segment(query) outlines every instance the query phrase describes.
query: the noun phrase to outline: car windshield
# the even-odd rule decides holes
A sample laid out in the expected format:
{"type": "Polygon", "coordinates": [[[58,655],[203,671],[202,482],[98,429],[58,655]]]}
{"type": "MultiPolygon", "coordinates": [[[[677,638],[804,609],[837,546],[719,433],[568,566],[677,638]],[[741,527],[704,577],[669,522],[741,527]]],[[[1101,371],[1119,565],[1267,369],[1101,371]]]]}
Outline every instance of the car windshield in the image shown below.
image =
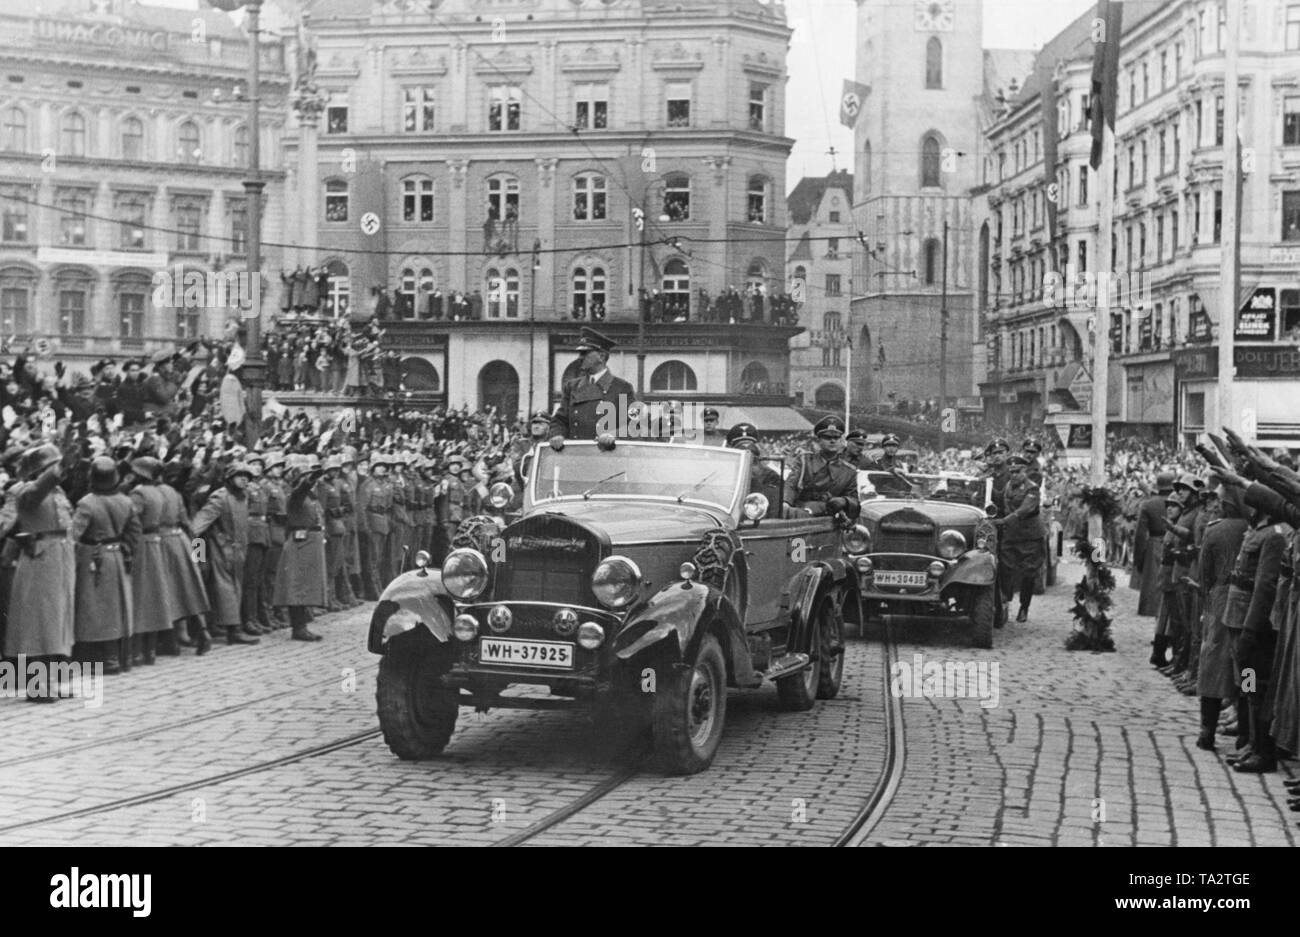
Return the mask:
{"type": "Polygon", "coordinates": [[[569,442],[560,453],[544,446],[538,449],[536,470],[531,474],[532,501],[538,503],[566,498],[608,499],[613,498],[659,498],[685,502],[704,502],[730,512],[738,496],[742,456],[739,450],[666,444],[619,442],[613,451],[602,451],[594,443],[569,442]]]}
{"type": "Polygon", "coordinates": [[[977,492],[983,491],[985,480],[963,476],[948,476],[870,471],[860,471],[859,476],[859,489],[865,498],[900,497],[917,497],[932,500],[942,500],[972,504],[977,492]]]}

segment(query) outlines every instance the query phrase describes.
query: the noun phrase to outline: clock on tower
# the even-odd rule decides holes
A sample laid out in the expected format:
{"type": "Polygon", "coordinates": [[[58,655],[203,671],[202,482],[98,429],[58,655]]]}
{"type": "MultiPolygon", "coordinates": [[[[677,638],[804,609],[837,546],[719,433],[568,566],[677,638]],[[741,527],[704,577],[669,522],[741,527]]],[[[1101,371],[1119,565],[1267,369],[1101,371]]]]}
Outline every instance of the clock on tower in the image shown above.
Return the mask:
{"type": "Polygon", "coordinates": [[[948,32],[954,30],[955,20],[955,0],[915,0],[915,30],[920,31],[937,31],[948,32]]]}

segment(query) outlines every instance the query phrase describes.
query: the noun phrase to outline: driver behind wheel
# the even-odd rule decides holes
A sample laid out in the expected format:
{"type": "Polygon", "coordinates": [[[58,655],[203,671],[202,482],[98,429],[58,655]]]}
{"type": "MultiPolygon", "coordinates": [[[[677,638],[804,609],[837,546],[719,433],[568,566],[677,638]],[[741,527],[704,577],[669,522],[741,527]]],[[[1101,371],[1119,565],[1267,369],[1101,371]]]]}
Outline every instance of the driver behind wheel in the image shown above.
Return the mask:
{"type": "Polygon", "coordinates": [[[727,434],[726,441],[727,447],[749,451],[752,455],[750,481],[748,493],[760,493],[768,498],[770,506],[769,513],[777,506],[783,487],[783,481],[779,473],[760,461],[762,456],[758,443],[756,425],[743,422],[731,427],[727,434]]]}
{"type": "Polygon", "coordinates": [[[845,430],[843,421],[834,415],[819,420],[812,431],[818,442],[818,451],[800,454],[784,487],[783,501],[788,506],[789,516],[823,516],[841,514],[851,520],[857,517],[860,509],[856,487],[856,468],[842,458],[845,430]]]}

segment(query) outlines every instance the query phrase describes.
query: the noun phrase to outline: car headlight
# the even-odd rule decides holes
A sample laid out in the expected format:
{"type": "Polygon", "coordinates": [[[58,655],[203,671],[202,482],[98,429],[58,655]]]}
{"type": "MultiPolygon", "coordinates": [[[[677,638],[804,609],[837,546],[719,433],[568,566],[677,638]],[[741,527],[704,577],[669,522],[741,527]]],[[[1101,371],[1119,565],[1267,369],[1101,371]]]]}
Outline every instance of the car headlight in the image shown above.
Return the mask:
{"type": "Polygon", "coordinates": [[[495,510],[502,510],[513,500],[514,496],[513,488],[507,483],[499,482],[491,486],[488,498],[488,502],[495,510]]]}
{"type": "Polygon", "coordinates": [[[939,536],[937,549],[938,555],[946,559],[955,559],[961,556],[966,550],[966,541],[963,534],[955,530],[946,530],[939,536]]]}
{"type": "Polygon", "coordinates": [[[611,608],[623,608],[634,600],[641,581],[641,572],[636,564],[628,558],[616,555],[607,558],[599,564],[592,578],[591,586],[596,598],[605,606],[611,608]]]}
{"type": "Polygon", "coordinates": [[[466,601],[476,598],[486,587],[488,580],[488,568],[486,560],[478,550],[466,548],[451,551],[444,562],[442,570],[442,578],[443,584],[449,593],[458,599],[466,601]]]}
{"type": "Polygon", "coordinates": [[[856,525],[844,535],[844,548],[851,554],[867,553],[871,546],[871,538],[869,529],[863,525],[856,525]]]}
{"type": "Polygon", "coordinates": [[[940,578],[947,571],[947,566],[942,562],[937,560],[930,563],[928,569],[929,575],[934,578],[940,578]]]}
{"type": "Polygon", "coordinates": [[[751,521],[757,521],[766,516],[769,508],[769,499],[761,493],[751,493],[744,499],[742,511],[745,519],[751,521]]]}

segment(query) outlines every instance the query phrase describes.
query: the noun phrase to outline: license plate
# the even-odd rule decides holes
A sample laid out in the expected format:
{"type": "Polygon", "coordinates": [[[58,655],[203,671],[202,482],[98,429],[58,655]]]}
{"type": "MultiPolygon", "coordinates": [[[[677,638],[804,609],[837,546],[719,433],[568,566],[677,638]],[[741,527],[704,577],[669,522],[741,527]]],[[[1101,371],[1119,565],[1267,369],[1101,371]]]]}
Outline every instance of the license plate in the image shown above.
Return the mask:
{"type": "Polygon", "coordinates": [[[927,585],[928,579],[927,573],[921,572],[893,571],[876,571],[874,575],[875,584],[890,586],[923,587],[927,585]]]}
{"type": "Polygon", "coordinates": [[[560,669],[572,669],[574,665],[574,645],[566,643],[489,638],[481,638],[479,661],[485,664],[519,665],[560,669]]]}

